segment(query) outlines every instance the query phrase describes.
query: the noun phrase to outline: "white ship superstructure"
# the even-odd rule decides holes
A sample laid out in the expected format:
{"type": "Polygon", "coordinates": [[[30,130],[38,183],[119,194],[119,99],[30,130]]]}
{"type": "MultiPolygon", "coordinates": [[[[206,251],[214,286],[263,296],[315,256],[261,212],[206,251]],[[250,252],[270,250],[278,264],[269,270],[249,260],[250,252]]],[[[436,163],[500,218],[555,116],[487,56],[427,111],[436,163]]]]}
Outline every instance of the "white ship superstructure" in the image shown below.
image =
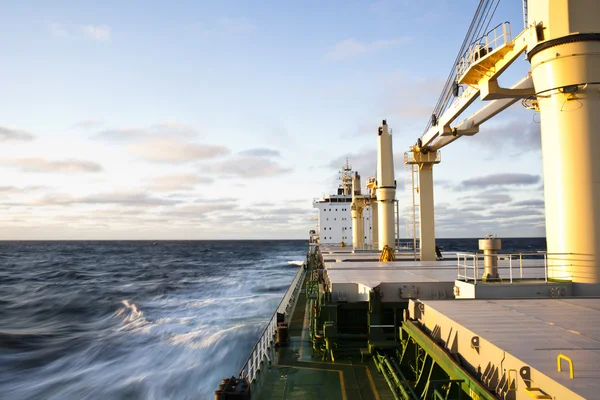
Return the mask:
{"type": "MultiPolygon", "coordinates": [[[[343,242],[346,245],[352,246],[352,220],[351,216],[352,192],[352,171],[347,162],[340,171],[340,184],[336,194],[332,194],[313,201],[313,207],[318,209],[318,232],[321,243],[333,245],[339,245],[343,242]]],[[[364,220],[364,241],[363,248],[370,248],[373,244],[372,210],[371,207],[366,207],[363,212],[364,220]]]]}

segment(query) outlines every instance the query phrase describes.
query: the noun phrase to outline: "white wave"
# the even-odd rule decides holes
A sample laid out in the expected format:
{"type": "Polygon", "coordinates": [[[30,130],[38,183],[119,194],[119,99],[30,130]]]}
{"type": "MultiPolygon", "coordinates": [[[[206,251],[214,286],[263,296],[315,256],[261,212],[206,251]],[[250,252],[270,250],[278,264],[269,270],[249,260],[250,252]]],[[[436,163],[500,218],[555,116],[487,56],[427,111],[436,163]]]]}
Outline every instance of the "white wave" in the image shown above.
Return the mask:
{"type": "Polygon", "coordinates": [[[291,265],[303,266],[302,265],[304,264],[304,261],[294,260],[286,262],[291,265]]]}
{"type": "Polygon", "coordinates": [[[189,348],[196,349],[206,348],[215,344],[226,334],[246,326],[248,324],[240,323],[218,331],[214,333],[207,335],[207,331],[206,328],[182,334],[173,335],[169,339],[169,341],[176,344],[183,345],[189,348]]]}
{"type": "Polygon", "coordinates": [[[127,300],[122,300],[121,302],[124,307],[117,310],[116,313],[117,316],[123,318],[123,321],[125,324],[124,328],[128,329],[140,327],[148,322],[144,319],[144,314],[138,307],[135,303],[132,303],[127,300]]]}

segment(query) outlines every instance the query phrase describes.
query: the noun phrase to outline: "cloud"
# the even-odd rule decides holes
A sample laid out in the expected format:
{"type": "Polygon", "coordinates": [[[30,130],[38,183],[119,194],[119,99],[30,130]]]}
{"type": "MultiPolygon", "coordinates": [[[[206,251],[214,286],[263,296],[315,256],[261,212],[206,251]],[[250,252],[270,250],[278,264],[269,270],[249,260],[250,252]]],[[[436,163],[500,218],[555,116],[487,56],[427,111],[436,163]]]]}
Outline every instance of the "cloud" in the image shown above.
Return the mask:
{"type": "Polygon", "coordinates": [[[233,202],[226,201],[224,202],[216,203],[194,204],[186,204],[181,206],[169,208],[160,213],[161,215],[173,217],[198,218],[204,217],[206,214],[224,211],[230,211],[235,209],[239,206],[233,202]]]}
{"type": "Polygon", "coordinates": [[[0,165],[10,166],[18,168],[23,172],[50,173],[92,173],[101,172],[103,169],[101,165],[94,162],[81,160],[72,159],[57,161],[59,160],[50,160],[39,158],[20,158],[16,159],[0,160],[0,165]]]}
{"type": "Polygon", "coordinates": [[[198,135],[198,131],[194,127],[175,121],[164,121],[146,128],[133,127],[131,128],[113,128],[100,131],[93,135],[93,138],[100,139],[123,141],[127,141],[143,139],[172,139],[174,135],[180,138],[193,137],[198,135]]]}
{"type": "Polygon", "coordinates": [[[153,206],[158,205],[172,205],[180,202],[176,200],[170,200],[154,197],[148,194],[139,192],[124,192],[120,193],[109,193],[99,194],[83,197],[75,202],[86,204],[108,204],[131,205],[137,206],[142,205],[149,205],[153,206]]]}
{"type": "Polygon", "coordinates": [[[359,173],[363,179],[369,176],[376,174],[377,160],[377,149],[368,149],[355,153],[347,153],[339,156],[330,161],[328,165],[329,168],[333,168],[339,171],[346,163],[347,159],[350,167],[350,168],[359,173]]]}
{"type": "Polygon", "coordinates": [[[193,174],[173,174],[169,175],[161,176],[153,178],[148,186],[149,189],[159,191],[189,191],[194,189],[196,185],[201,184],[209,185],[213,183],[214,179],[193,174]]]}
{"type": "Polygon", "coordinates": [[[252,148],[254,149],[250,149],[243,151],[242,151],[238,154],[242,156],[261,157],[280,157],[281,153],[277,150],[275,150],[267,148],[252,148]]]}
{"type": "Polygon", "coordinates": [[[523,217],[540,216],[544,215],[542,210],[530,209],[517,208],[515,209],[501,209],[493,210],[489,212],[489,217],[494,218],[508,218],[523,217]]]}
{"type": "Polygon", "coordinates": [[[379,40],[371,42],[363,42],[350,38],[337,43],[326,55],[327,58],[331,60],[341,60],[359,56],[407,43],[412,40],[410,37],[399,37],[397,38],[383,40],[379,40]]]}
{"type": "Polygon", "coordinates": [[[246,17],[223,17],[217,19],[217,26],[219,27],[219,31],[236,34],[246,34],[254,32],[256,30],[256,26],[251,20],[246,17]]]}
{"type": "Polygon", "coordinates": [[[529,152],[536,151],[541,151],[541,135],[540,124],[532,120],[526,121],[514,119],[495,125],[491,125],[483,124],[480,128],[480,132],[473,136],[461,139],[482,147],[488,154],[491,158],[502,157],[506,157],[506,152],[502,149],[509,149],[514,155],[518,155],[529,152]]]}
{"type": "Polygon", "coordinates": [[[271,160],[262,158],[237,156],[224,161],[212,164],[205,168],[210,171],[225,177],[230,177],[253,178],[277,176],[291,172],[291,169],[282,167],[277,163],[271,160]]]}
{"type": "Polygon", "coordinates": [[[444,85],[444,80],[438,76],[419,76],[411,72],[403,70],[397,70],[390,73],[379,76],[376,81],[379,88],[383,90],[381,107],[385,115],[390,119],[398,116],[405,124],[408,120],[411,124],[408,128],[404,125],[403,130],[417,130],[417,132],[424,128],[426,122],[430,117],[435,104],[444,85]],[[406,95],[410,92],[410,96],[406,95]]]}
{"type": "Polygon", "coordinates": [[[129,142],[129,149],[143,159],[151,162],[168,163],[179,163],[209,159],[226,155],[231,152],[227,146],[196,143],[190,140],[197,136],[198,132],[194,127],[175,121],[165,121],[146,128],[113,128],[100,131],[95,134],[93,138],[118,142],[129,142]]]}
{"type": "MultiPolygon", "coordinates": [[[[352,170],[358,172],[361,177],[363,185],[366,184],[366,178],[370,176],[376,177],[377,171],[377,149],[368,149],[354,153],[347,153],[339,156],[332,160],[326,167],[337,169],[339,171],[345,165],[347,160],[352,170]]],[[[401,151],[394,154],[394,164],[395,172],[398,188],[403,187],[403,182],[401,182],[399,177],[403,176],[404,162],[404,155],[401,151]]]]}
{"type": "Polygon", "coordinates": [[[18,194],[30,193],[38,191],[45,188],[44,186],[28,186],[24,187],[8,186],[0,186],[0,194],[3,196],[18,194]]]}
{"type": "Polygon", "coordinates": [[[237,198],[233,198],[229,197],[231,198],[198,198],[193,202],[201,204],[224,203],[236,203],[240,200],[237,198]]]}
{"type": "Polygon", "coordinates": [[[98,41],[109,41],[111,37],[111,29],[109,26],[101,24],[102,25],[85,25],[79,26],[84,35],[91,39],[98,41]]]}
{"type": "Polygon", "coordinates": [[[92,129],[97,128],[103,125],[105,123],[104,122],[100,120],[88,119],[89,120],[84,120],[76,122],[73,126],[73,128],[78,129],[92,129]]]}
{"type": "Polygon", "coordinates": [[[527,209],[515,207],[511,204],[505,203],[499,209],[497,205],[482,207],[473,206],[471,202],[458,202],[453,204],[446,203],[436,204],[435,212],[436,232],[440,237],[482,237],[486,234],[492,232],[504,236],[515,236],[516,232],[520,236],[544,236],[544,218],[542,209],[527,209]]]}
{"type": "Polygon", "coordinates": [[[499,173],[465,180],[461,181],[458,188],[461,189],[476,189],[503,186],[524,186],[538,184],[540,181],[540,175],[535,175],[520,173],[499,173]]]}
{"type": "Polygon", "coordinates": [[[0,126],[0,142],[15,141],[30,141],[36,138],[34,135],[26,131],[16,129],[12,129],[0,126]]]}
{"type": "Polygon", "coordinates": [[[231,150],[226,147],[221,145],[200,144],[174,140],[149,140],[136,143],[130,145],[130,149],[144,159],[151,162],[166,163],[179,163],[211,159],[229,154],[231,150]]]}
{"type": "Polygon", "coordinates": [[[109,41],[111,37],[111,28],[107,25],[102,24],[96,25],[68,25],[57,23],[51,23],[49,26],[50,31],[53,36],[62,38],[73,37],[82,37],[97,41],[109,41]]]}
{"type": "Polygon", "coordinates": [[[77,204],[98,205],[144,206],[151,206],[172,205],[180,203],[180,201],[169,199],[165,199],[152,196],[146,193],[134,191],[126,191],[122,192],[101,193],[85,196],[73,196],[61,194],[55,195],[48,195],[26,202],[21,202],[18,204],[10,204],[14,205],[57,206],[65,206],[77,204]]]}
{"type": "Polygon", "coordinates": [[[270,215],[290,215],[288,216],[297,215],[312,214],[314,213],[314,209],[310,208],[286,207],[287,208],[277,208],[265,211],[264,212],[265,214],[270,215]]]}
{"type": "Polygon", "coordinates": [[[490,204],[509,203],[512,201],[512,197],[508,194],[499,192],[482,192],[469,196],[463,197],[459,199],[459,203],[466,204],[490,204]]]}
{"type": "Polygon", "coordinates": [[[543,200],[535,199],[531,199],[527,200],[515,202],[512,205],[516,207],[537,207],[542,208],[545,206],[545,202],[543,200]]]}
{"type": "Polygon", "coordinates": [[[255,205],[253,206],[258,207],[271,207],[275,206],[275,203],[269,202],[258,202],[253,204],[255,205]]]}

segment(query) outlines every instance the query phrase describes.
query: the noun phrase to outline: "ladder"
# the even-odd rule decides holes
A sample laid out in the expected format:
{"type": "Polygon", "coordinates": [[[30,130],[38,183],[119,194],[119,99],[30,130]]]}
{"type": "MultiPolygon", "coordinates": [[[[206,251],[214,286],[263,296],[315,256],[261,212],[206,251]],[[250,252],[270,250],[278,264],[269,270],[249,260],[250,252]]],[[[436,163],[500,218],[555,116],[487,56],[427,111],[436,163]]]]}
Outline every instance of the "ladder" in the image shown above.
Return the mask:
{"type": "Polygon", "coordinates": [[[408,209],[408,217],[406,220],[406,237],[412,241],[412,247],[414,259],[417,260],[417,249],[419,248],[420,226],[419,220],[420,210],[419,198],[418,194],[419,188],[419,168],[418,164],[405,164],[405,187],[410,191],[409,200],[411,205],[408,209]]]}

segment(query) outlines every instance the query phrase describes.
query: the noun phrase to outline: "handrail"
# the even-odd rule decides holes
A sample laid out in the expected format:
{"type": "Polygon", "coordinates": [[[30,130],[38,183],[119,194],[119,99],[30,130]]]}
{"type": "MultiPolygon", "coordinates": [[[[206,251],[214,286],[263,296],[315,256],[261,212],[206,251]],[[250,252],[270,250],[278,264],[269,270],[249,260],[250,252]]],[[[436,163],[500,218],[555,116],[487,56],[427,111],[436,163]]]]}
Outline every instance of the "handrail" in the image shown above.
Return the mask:
{"type": "Polygon", "coordinates": [[[301,286],[306,272],[303,266],[299,266],[295,276],[271,318],[264,329],[261,335],[254,346],[249,356],[245,362],[239,373],[239,378],[245,378],[252,384],[259,370],[260,365],[265,358],[269,361],[269,353],[277,327],[277,314],[282,312],[286,313],[290,305],[293,296],[301,286]]]}
{"type": "Polygon", "coordinates": [[[561,353],[557,357],[557,364],[558,372],[562,372],[562,367],[561,360],[565,360],[569,363],[569,367],[570,377],[572,380],[574,377],[574,369],[572,360],[568,357],[561,353]]]}
{"type": "MultiPolygon", "coordinates": [[[[484,263],[479,262],[486,257],[493,257],[500,261],[506,261],[509,263],[502,265],[498,265],[499,270],[504,270],[508,269],[508,281],[512,284],[514,279],[525,279],[524,270],[543,268],[543,276],[544,282],[548,282],[548,275],[549,261],[557,257],[567,255],[567,253],[548,253],[544,251],[537,251],[533,252],[505,253],[488,254],[478,253],[456,253],[457,257],[457,280],[462,280],[466,282],[472,281],[475,285],[480,279],[480,269],[484,263]],[[524,265],[524,259],[530,259],[538,258],[542,265],[524,265]],[[518,273],[516,270],[518,266],[518,273]]],[[[505,274],[504,279],[507,278],[505,274]]]]}
{"type": "Polygon", "coordinates": [[[509,369],[508,372],[508,391],[516,391],[517,389],[517,382],[518,380],[516,378],[518,376],[517,374],[517,370],[515,369],[509,369]],[[515,383],[514,388],[511,388],[511,380],[512,382],[511,375],[511,371],[514,371],[515,373],[515,379],[514,381],[515,383]]]}
{"type": "Polygon", "coordinates": [[[499,24],[487,32],[482,36],[474,40],[468,47],[458,63],[456,76],[457,78],[463,75],[478,59],[483,57],[499,48],[505,44],[512,42],[512,35],[510,23],[507,21],[499,24]]]}

